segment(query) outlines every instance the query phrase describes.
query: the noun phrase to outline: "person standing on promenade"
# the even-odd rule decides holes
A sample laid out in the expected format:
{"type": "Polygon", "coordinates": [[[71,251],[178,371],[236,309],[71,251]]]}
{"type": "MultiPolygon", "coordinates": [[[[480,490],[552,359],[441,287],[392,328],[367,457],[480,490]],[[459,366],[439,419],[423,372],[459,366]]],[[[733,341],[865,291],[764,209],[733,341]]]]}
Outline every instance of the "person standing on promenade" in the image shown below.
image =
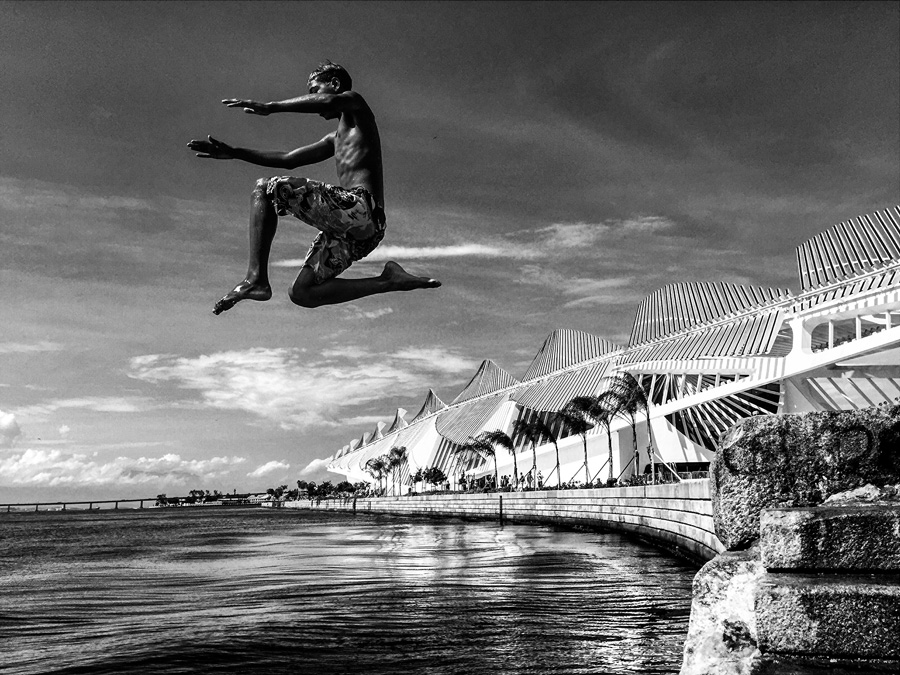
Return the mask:
{"type": "Polygon", "coordinates": [[[290,170],[335,157],[339,187],[302,177],[282,176],[259,179],[253,192],[249,231],[250,251],[248,270],[244,280],[215,304],[213,314],[220,314],[244,299],[267,301],[272,295],[268,274],[268,259],[279,216],[290,214],[320,230],[307,254],[300,272],[289,291],[289,298],[297,305],[308,308],[348,302],[374,294],[440,287],[440,282],[431,278],[411,275],[395,262],[387,262],[380,276],[360,279],[337,279],[352,264],[372,252],[384,237],[385,223],[382,157],[380,138],[374,115],[363,97],[353,90],[350,76],[342,66],[326,61],[318,66],[308,77],[308,93],[293,99],[267,103],[243,99],[226,99],[221,102],[229,107],[242,109],[247,113],[264,116],[275,113],[315,113],[328,120],[338,119],[337,129],[317,142],[288,151],[270,152],[234,147],[208,136],[206,140],[191,140],[187,145],[198,157],[223,160],[236,159],[263,166],[290,170]]]}

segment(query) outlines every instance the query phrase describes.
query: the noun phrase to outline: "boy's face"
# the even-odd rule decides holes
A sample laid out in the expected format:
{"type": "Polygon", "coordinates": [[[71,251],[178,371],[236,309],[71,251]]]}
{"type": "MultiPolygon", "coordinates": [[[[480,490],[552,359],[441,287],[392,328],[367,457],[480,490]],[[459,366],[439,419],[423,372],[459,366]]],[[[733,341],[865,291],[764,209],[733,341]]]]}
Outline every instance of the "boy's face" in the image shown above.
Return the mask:
{"type": "MultiPolygon", "coordinates": [[[[340,84],[338,79],[333,77],[329,78],[328,76],[323,74],[314,79],[308,81],[309,94],[335,94],[339,93],[340,84]]],[[[320,113],[320,116],[326,119],[334,119],[339,117],[339,114],[320,113]]]]}

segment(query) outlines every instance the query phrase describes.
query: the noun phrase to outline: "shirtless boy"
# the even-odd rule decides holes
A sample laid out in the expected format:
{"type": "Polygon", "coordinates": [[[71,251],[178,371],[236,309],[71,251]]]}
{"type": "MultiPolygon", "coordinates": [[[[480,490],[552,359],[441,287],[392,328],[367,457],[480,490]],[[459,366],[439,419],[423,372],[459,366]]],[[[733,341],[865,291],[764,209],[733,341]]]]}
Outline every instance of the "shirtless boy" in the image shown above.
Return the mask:
{"type": "Polygon", "coordinates": [[[250,251],[248,271],[244,280],[214,305],[213,314],[220,314],[244,299],[267,301],[272,295],[268,274],[268,259],[279,216],[290,214],[320,230],[310,248],[300,272],[289,291],[289,297],[296,304],[308,308],[347,302],[378,293],[439,287],[439,280],[409,274],[396,262],[388,262],[378,277],[347,279],[336,278],[351,264],[371,253],[384,236],[385,225],[382,160],[380,139],[373,113],[362,96],[351,89],[351,79],[344,67],[326,61],[310,74],[308,81],[309,94],[288,100],[266,103],[240,99],[222,100],[227,107],[241,108],[247,113],[258,115],[286,112],[319,114],[322,118],[339,120],[337,129],[317,142],[289,151],[260,151],[230,146],[209,136],[207,140],[192,140],[187,144],[200,158],[237,159],[263,166],[290,170],[334,157],[340,187],[301,177],[283,176],[259,179],[253,192],[249,231],[250,251]]]}

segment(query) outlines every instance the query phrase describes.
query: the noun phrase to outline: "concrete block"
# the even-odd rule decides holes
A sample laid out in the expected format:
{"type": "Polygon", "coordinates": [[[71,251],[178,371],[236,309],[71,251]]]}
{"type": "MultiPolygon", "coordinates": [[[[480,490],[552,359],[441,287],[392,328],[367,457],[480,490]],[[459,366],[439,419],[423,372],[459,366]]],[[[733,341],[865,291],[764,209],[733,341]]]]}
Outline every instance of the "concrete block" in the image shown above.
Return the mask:
{"type": "Polygon", "coordinates": [[[820,507],[764,510],[761,515],[761,552],[763,565],[768,569],[851,570],[867,570],[900,571],[900,505],[891,507],[871,506],[820,507]]]}
{"type": "Polygon", "coordinates": [[[885,405],[864,410],[843,412],[820,412],[750,417],[736,423],[724,436],[712,463],[710,487],[717,535],[730,551],[745,548],[759,537],[759,520],[761,511],[766,508],[813,506],[823,503],[830,496],[871,483],[878,486],[900,482],[900,405],[885,405]]]}
{"type": "Polygon", "coordinates": [[[809,574],[767,573],[760,579],[756,591],[755,606],[758,646],[763,653],[855,658],[900,659],[900,574],[819,575],[809,574]]]}

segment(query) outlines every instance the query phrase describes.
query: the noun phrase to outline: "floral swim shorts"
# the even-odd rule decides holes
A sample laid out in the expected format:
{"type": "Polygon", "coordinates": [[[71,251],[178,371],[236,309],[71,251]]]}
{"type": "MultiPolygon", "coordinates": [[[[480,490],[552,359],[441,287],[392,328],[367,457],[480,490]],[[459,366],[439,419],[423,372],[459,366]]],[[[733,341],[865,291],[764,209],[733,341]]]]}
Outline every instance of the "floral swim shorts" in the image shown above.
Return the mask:
{"type": "Polygon", "coordinates": [[[272,196],[276,212],[281,217],[289,213],[320,231],[310,247],[303,265],[313,269],[316,284],[339,275],[354,262],[363,258],[374,250],[383,238],[385,230],[385,219],[383,210],[375,204],[371,194],[363,187],[347,189],[310,179],[286,176],[269,178],[266,191],[272,196]]]}

